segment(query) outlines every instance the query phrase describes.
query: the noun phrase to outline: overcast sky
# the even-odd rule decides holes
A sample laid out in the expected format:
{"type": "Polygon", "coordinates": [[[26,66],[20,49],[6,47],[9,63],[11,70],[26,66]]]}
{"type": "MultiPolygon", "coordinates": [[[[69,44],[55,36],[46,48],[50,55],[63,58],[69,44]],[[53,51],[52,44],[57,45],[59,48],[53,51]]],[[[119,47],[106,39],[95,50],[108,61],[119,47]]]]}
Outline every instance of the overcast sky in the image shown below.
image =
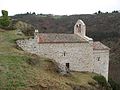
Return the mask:
{"type": "MultiPolygon", "coordinates": [[[[108,12],[106,11],[110,12],[114,10],[120,10],[120,0],[0,0],[0,10],[5,10],[9,11],[9,15],[11,15],[29,12],[36,12],[38,14],[42,13],[45,14],[50,14],[63,15],[80,14],[91,14],[98,11],[99,10],[103,11],[104,12],[108,12]]],[[[0,14],[1,16],[1,12],[0,14]]]]}

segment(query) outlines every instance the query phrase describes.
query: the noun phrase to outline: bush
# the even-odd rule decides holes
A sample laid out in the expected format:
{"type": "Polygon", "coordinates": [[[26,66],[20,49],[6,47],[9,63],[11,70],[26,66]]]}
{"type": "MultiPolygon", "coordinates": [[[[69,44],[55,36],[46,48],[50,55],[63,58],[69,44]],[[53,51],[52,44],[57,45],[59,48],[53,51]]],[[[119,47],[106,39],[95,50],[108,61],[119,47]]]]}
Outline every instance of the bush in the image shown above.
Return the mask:
{"type": "Polygon", "coordinates": [[[6,19],[4,19],[4,18],[0,20],[0,24],[3,26],[9,26],[10,22],[10,20],[6,19]]]}
{"type": "Polygon", "coordinates": [[[98,84],[100,84],[102,86],[107,86],[107,82],[104,76],[98,75],[99,76],[95,76],[92,78],[98,82],[98,84]]]}
{"type": "Polygon", "coordinates": [[[4,27],[9,26],[10,22],[10,18],[8,16],[8,12],[4,10],[2,10],[2,17],[0,19],[0,25],[4,27]]]}
{"type": "Polygon", "coordinates": [[[0,11],[2,12],[3,17],[8,17],[8,11],[4,10],[0,11]]]}

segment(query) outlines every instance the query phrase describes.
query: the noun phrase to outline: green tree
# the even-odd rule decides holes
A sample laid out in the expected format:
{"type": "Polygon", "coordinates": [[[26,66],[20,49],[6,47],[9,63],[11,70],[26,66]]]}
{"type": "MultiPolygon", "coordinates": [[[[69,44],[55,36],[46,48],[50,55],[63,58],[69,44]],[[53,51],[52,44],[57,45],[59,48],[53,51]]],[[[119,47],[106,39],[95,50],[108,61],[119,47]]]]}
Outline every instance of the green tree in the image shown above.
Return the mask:
{"type": "Polygon", "coordinates": [[[9,26],[10,22],[10,18],[8,16],[8,11],[4,10],[0,11],[2,12],[2,17],[0,19],[0,25],[3,26],[9,26]]]}
{"type": "Polygon", "coordinates": [[[3,10],[1,11],[4,18],[8,18],[8,12],[9,11],[3,10]]]}

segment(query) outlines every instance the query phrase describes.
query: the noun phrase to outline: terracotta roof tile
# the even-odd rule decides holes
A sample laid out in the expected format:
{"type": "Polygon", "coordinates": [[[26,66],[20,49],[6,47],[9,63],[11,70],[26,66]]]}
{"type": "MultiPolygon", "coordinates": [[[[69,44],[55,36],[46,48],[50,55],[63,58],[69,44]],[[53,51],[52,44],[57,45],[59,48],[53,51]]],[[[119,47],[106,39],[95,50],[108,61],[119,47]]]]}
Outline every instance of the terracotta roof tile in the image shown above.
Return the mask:
{"type": "Polygon", "coordinates": [[[95,42],[93,42],[93,49],[96,50],[109,50],[111,49],[100,42],[98,41],[95,42]]]}
{"type": "Polygon", "coordinates": [[[84,42],[88,42],[86,40],[79,36],[75,34],[62,34],[52,33],[46,34],[48,33],[40,33],[38,37],[38,43],[65,43],[63,42],[70,43],[75,43],[84,42]]]}

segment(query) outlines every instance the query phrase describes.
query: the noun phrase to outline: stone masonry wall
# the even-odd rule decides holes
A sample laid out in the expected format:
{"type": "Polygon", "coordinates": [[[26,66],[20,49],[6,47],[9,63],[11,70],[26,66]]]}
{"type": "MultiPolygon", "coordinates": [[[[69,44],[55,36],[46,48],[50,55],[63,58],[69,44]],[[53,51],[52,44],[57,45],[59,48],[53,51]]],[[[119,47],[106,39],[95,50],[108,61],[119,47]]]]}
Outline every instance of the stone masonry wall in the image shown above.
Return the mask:
{"type": "Polygon", "coordinates": [[[37,44],[35,40],[34,39],[30,39],[28,40],[18,40],[17,42],[18,46],[19,46],[24,50],[28,52],[32,53],[45,57],[47,57],[54,60],[59,63],[65,66],[66,66],[66,63],[69,63],[70,69],[70,70],[81,71],[91,71],[92,73],[93,69],[93,66],[92,68],[93,64],[93,58],[91,53],[93,53],[93,51],[92,46],[88,43],[47,43],[37,44]]]}
{"type": "Polygon", "coordinates": [[[66,69],[64,68],[63,67],[66,67],[66,63],[69,63],[70,67],[70,70],[79,71],[86,71],[95,72],[102,75],[106,77],[107,81],[108,79],[108,74],[109,58],[109,50],[94,50],[93,52],[93,46],[89,43],[44,43],[40,44],[36,43],[37,42],[33,39],[27,39],[29,40],[25,39],[27,40],[18,40],[17,42],[18,46],[20,46],[23,50],[27,52],[32,53],[45,57],[52,59],[59,63],[59,64],[63,66],[62,67],[62,69],[66,69]]]}
{"type": "Polygon", "coordinates": [[[104,76],[104,78],[105,76],[108,81],[108,73],[109,69],[108,71],[109,65],[109,50],[94,50],[93,54],[94,56],[94,72],[95,72],[104,76]]]}

